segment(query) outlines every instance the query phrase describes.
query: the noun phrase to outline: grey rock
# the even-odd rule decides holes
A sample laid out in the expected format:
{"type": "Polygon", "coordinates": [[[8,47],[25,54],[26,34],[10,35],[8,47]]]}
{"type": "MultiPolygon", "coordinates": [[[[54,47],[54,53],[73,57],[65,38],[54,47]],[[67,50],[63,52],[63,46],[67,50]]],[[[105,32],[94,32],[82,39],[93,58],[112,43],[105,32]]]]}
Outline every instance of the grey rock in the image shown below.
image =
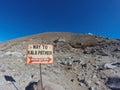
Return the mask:
{"type": "Polygon", "coordinates": [[[118,77],[109,77],[107,82],[106,83],[106,84],[110,89],[115,90],[120,90],[120,78],[118,77]]]}
{"type": "Polygon", "coordinates": [[[106,63],[104,66],[104,68],[109,69],[113,69],[117,67],[120,67],[120,63],[106,63]]]}
{"type": "Polygon", "coordinates": [[[67,66],[71,66],[72,65],[72,61],[68,60],[70,61],[67,61],[67,66]]]}
{"type": "Polygon", "coordinates": [[[67,62],[66,61],[62,61],[61,63],[60,61],[60,64],[65,65],[67,65],[67,62]]]}
{"type": "Polygon", "coordinates": [[[96,87],[92,86],[94,87],[90,87],[89,90],[97,90],[96,87]]]}
{"type": "Polygon", "coordinates": [[[61,42],[66,42],[66,40],[61,38],[62,39],[57,39],[52,42],[56,43],[61,42]]]}
{"type": "Polygon", "coordinates": [[[120,48],[119,50],[118,48],[113,51],[114,52],[120,52],[120,48]]]}
{"type": "Polygon", "coordinates": [[[59,64],[70,66],[72,65],[72,61],[70,60],[66,60],[68,61],[63,61],[59,64]]]}

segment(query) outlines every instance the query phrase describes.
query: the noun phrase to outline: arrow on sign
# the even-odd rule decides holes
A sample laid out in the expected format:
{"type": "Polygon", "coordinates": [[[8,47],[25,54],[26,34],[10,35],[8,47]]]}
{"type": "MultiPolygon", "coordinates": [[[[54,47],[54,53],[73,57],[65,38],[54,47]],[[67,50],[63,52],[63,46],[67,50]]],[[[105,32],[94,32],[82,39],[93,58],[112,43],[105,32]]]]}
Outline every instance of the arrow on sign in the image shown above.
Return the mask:
{"type": "Polygon", "coordinates": [[[36,62],[48,62],[48,64],[51,60],[51,58],[50,57],[46,58],[35,58],[29,57],[30,60],[29,63],[36,62]]]}

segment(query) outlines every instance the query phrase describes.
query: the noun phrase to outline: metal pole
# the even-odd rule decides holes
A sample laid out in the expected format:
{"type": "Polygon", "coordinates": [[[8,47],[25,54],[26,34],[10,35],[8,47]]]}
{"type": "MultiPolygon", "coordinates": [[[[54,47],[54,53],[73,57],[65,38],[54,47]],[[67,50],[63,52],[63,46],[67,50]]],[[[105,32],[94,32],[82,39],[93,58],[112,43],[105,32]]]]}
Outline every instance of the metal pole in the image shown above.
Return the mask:
{"type": "Polygon", "coordinates": [[[40,72],[40,78],[41,86],[41,90],[43,90],[43,86],[42,79],[42,73],[41,64],[39,64],[40,72]]]}

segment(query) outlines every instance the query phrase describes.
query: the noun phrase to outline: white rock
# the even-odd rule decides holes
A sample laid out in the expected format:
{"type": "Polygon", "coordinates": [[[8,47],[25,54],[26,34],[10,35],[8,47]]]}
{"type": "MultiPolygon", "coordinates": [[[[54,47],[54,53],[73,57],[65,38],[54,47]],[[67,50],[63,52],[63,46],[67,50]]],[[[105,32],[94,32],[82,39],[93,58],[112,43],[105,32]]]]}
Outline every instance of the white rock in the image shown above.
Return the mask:
{"type": "Polygon", "coordinates": [[[7,51],[9,52],[7,52],[3,55],[11,55],[19,57],[22,57],[23,56],[22,53],[18,52],[14,51],[16,52],[7,51]]]}
{"type": "Polygon", "coordinates": [[[60,74],[60,69],[53,69],[53,72],[58,74],[59,72],[60,74]]]}
{"type": "Polygon", "coordinates": [[[104,66],[105,69],[113,69],[117,67],[111,64],[113,63],[106,63],[104,66]]]}

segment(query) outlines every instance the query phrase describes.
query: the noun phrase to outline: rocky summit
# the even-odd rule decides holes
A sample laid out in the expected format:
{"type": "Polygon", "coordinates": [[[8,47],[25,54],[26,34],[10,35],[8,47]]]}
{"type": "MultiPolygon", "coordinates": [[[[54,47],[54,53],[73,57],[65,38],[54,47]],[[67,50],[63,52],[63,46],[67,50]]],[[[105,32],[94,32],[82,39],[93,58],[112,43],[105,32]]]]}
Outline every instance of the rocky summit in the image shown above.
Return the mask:
{"type": "Polygon", "coordinates": [[[42,64],[42,72],[43,90],[120,90],[120,40],[118,39],[111,39],[109,38],[92,35],[86,34],[78,34],[66,32],[46,32],[48,33],[43,33],[35,35],[15,39],[0,43],[0,90],[41,90],[41,85],[39,72],[40,72],[38,64],[26,64],[26,49],[28,44],[53,44],[54,48],[54,63],[52,64],[42,64]]]}

